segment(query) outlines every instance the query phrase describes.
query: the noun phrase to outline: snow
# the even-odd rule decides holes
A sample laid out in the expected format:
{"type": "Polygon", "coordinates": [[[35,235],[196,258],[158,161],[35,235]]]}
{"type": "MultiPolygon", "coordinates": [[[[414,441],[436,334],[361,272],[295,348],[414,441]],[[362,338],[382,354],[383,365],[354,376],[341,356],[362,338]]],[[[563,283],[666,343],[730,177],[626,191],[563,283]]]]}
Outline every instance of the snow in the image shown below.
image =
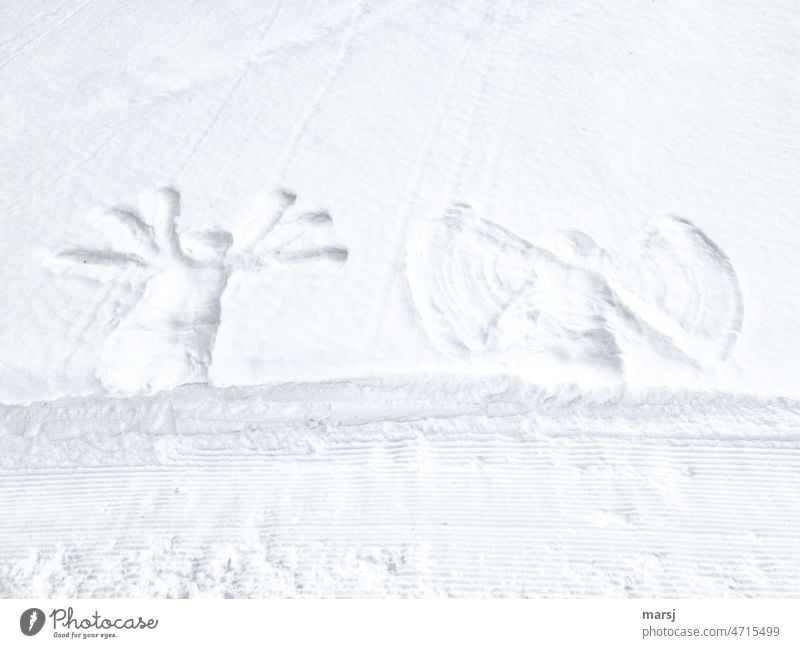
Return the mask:
{"type": "Polygon", "coordinates": [[[574,389],[552,395],[512,377],[466,379],[457,377],[404,376],[391,380],[261,386],[226,390],[193,386],[133,399],[76,399],[5,410],[0,458],[5,498],[0,507],[5,524],[0,580],[5,592],[28,597],[155,596],[797,596],[800,561],[792,522],[800,516],[800,405],[795,401],[668,390],[634,394],[613,391],[587,396],[574,389]]]}
{"type": "Polygon", "coordinates": [[[800,10],[788,0],[763,5],[680,0],[585,2],[343,0],[211,3],[171,0],[153,5],[7,2],[0,11],[0,405],[0,594],[7,596],[232,596],[425,595],[798,596],[798,409],[800,170],[799,78],[800,10]]]}
{"type": "MultiPolygon", "coordinates": [[[[531,244],[494,223],[476,218],[466,205],[458,205],[422,227],[423,232],[408,254],[409,278],[415,305],[432,336],[442,348],[474,358],[499,357],[526,377],[539,383],[576,381],[586,385],[599,380],[623,380],[643,385],[654,377],[644,367],[684,365],[702,371],[728,360],[742,326],[742,302],[738,279],[725,254],[687,220],[665,216],[652,221],[631,254],[610,253],[597,247],[591,237],[579,231],[566,231],[560,256],[531,244]]],[[[664,372],[655,378],[664,385],[664,372]]]]}

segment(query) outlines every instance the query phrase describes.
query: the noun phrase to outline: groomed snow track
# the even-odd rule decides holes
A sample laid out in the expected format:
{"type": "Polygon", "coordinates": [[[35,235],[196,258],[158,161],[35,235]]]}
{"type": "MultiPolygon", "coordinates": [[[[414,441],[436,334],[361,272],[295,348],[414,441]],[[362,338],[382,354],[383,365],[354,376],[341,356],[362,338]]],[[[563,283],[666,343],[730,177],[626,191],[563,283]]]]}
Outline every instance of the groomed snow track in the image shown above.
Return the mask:
{"type": "Polygon", "coordinates": [[[507,377],[404,376],[400,378],[226,389],[190,386],[146,398],[116,399],[85,398],[0,408],[0,595],[7,597],[170,596],[629,596],[633,597],[800,596],[800,403],[792,400],[695,392],[544,391],[507,377]]]}

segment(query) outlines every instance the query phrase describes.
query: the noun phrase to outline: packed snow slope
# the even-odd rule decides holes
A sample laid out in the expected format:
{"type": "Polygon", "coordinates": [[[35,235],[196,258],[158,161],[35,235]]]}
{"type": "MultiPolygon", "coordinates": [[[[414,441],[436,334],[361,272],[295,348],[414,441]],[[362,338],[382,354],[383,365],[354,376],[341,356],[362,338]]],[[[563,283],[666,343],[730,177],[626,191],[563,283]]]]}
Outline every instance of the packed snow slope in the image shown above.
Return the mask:
{"type": "Polygon", "coordinates": [[[800,229],[800,117],[796,108],[800,79],[800,13],[795,2],[636,1],[423,3],[398,0],[203,3],[172,0],[148,8],[124,2],[3,3],[0,9],[0,313],[0,402],[13,403],[81,395],[150,393],[189,381],[225,386],[426,370],[519,372],[533,380],[666,384],[796,396],[800,337],[797,233],[800,229]],[[475,267],[498,257],[465,259],[465,248],[432,255],[421,243],[453,232],[441,223],[454,209],[501,230],[558,261],[513,269],[539,272],[540,282],[501,274],[502,326],[476,343],[475,328],[501,314],[468,299],[485,288],[475,267]],[[722,254],[704,255],[678,230],[683,222],[722,254]],[[456,354],[441,335],[455,327],[472,341],[456,354]],[[460,275],[443,304],[436,278],[455,269],[460,275]],[[148,251],[146,226],[154,218],[164,249],[148,251]],[[584,241],[612,262],[587,266],[584,241]],[[644,243],[654,231],[678,248],[644,243]],[[160,187],[174,207],[154,207],[160,187]],[[68,266],[88,262],[94,272],[71,272],[68,266]],[[530,291],[508,293],[527,280],[530,291]]]}
{"type": "Polygon", "coordinates": [[[77,399],[0,409],[0,596],[48,597],[131,596],[435,596],[800,597],[800,403],[785,399],[671,391],[582,393],[572,388],[553,395],[509,377],[416,376],[395,379],[235,388],[184,387],[142,399],[77,399]]]}

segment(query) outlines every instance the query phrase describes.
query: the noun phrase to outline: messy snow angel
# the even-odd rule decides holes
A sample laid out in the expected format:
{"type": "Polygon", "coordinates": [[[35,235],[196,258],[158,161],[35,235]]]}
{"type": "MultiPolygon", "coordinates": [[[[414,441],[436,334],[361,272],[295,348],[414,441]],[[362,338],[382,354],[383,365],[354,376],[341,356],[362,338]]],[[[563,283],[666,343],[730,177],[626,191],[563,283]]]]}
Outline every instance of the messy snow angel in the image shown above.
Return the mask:
{"type": "Polygon", "coordinates": [[[422,222],[407,258],[408,277],[414,303],[432,341],[443,351],[458,356],[497,363],[536,381],[616,382],[636,371],[643,380],[663,379],[666,372],[654,372],[654,367],[696,372],[710,370],[729,359],[742,326],[743,308],[738,279],[727,256],[696,225],[676,215],[652,218],[638,235],[609,251],[598,246],[590,236],[578,230],[562,230],[545,244],[533,244],[494,222],[478,217],[467,204],[455,203],[441,215],[422,222]]]}
{"type": "Polygon", "coordinates": [[[347,260],[348,250],[333,241],[332,218],[325,212],[294,212],[295,194],[280,189],[263,200],[235,237],[228,231],[213,229],[178,234],[177,225],[180,212],[180,196],[173,188],[162,188],[141,196],[138,211],[113,208],[90,215],[89,223],[103,233],[107,246],[94,248],[78,246],[60,250],[51,256],[48,264],[54,272],[79,275],[103,283],[121,282],[134,288],[138,298],[105,341],[96,375],[108,392],[119,395],[150,393],[184,384],[207,382],[216,335],[221,319],[221,299],[233,271],[269,273],[288,267],[322,269],[339,267],[347,260]]]}

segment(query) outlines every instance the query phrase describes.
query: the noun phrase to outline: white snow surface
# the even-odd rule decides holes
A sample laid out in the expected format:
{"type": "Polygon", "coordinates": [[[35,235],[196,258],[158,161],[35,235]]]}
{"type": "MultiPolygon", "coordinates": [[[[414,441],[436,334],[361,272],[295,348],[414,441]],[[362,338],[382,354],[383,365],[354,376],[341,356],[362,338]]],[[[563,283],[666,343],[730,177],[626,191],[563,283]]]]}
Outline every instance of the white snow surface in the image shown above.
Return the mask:
{"type": "Polygon", "coordinates": [[[795,2],[467,0],[451,3],[398,0],[87,2],[0,3],[0,577],[1,596],[800,596],[800,418],[800,262],[800,76],[800,9],[795,2]]]}
{"type": "Polygon", "coordinates": [[[0,594],[29,597],[178,596],[431,596],[792,597],[800,595],[800,557],[796,522],[800,512],[800,403],[786,399],[675,391],[582,393],[574,388],[551,395],[511,377],[416,376],[384,380],[232,388],[184,387],[147,398],[71,400],[5,408],[0,421],[0,519],[5,520],[0,550],[0,594]]]}

